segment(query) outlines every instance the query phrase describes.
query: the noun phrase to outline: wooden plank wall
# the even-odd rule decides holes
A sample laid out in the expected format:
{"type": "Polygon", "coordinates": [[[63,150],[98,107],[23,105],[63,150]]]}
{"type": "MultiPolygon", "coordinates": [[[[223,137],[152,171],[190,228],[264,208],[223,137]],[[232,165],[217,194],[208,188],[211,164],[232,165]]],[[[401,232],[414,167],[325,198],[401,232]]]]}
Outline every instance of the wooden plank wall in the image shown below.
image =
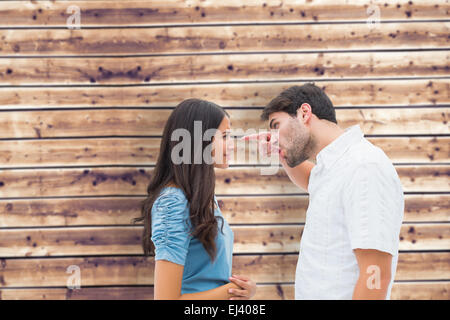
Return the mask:
{"type": "MultiPolygon", "coordinates": [[[[358,123],[369,139],[384,150],[394,163],[404,187],[406,202],[404,224],[401,230],[399,262],[392,299],[450,299],[450,229],[449,34],[449,0],[342,1],[330,0],[197,1],[153,0],[148,1],[1,1],[0,6],[0,298],[5,299],[151,299],[153,295],[153,257],[143,257],[140,245],[142,225],[131,225],[131,219],[136,216],[155,162],[162,128],[173,107],[187,97],[209,99],[224,106],[231,114],[234,128],[266,128],[259,118],[262,107],[283,89],[312,80],[327,92],[336,106],[338,121],[343,128],[358,123]],[[81,290],[67,289],[67,267],[77,264],[81,271],[81,290]],[[70,4],[81,9],[81,29],[68,29],[66,24],[70,4]],[[373,4],[379,8],[381,22],[372,29],[367,23],[373,4]]],[[[291,183],[283,171],[274,176],[260,176],[261,163],[234,160],[232,168],[218,171],[217,193],[224,213],[235,233],[234,273],[251,276],[259,285],[257,299],[293,299],[295,270],[308,197],[291,183]]]]}

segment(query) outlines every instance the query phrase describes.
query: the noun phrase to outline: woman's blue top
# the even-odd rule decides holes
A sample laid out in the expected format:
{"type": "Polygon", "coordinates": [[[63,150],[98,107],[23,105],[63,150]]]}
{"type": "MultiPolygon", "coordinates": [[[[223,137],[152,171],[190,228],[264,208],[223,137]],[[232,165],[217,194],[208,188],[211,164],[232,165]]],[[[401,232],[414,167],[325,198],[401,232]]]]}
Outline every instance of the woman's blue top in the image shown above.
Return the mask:
{"type": "MultiPolygon", "coordinates": [[[[229,282],[232,266],[232,254],[234,234],[224,218],[222,230],[222,220],[218,218],[218,230],[216,241],[217,254],[214,263],[198,239],[190,235],[191,222],[189,216],[189,204],[182,189],[174,187],[164,187],[152,206],[152,234],[151,239],[155,246],[155,260],[166,260],[184,266],[181,294],[205,291],[221,286],[229,282]]],[[[223,218],[215,196],[214,200],[216,204],[215,215],[223,218]]]]}

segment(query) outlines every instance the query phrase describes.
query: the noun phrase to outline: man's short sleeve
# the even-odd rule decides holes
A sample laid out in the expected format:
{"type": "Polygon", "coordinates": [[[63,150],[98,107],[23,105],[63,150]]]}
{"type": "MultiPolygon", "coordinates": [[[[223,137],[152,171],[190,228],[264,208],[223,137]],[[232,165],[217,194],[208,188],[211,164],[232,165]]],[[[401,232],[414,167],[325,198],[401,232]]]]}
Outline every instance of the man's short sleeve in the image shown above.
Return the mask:
{"type": "Polygon", "coordinates": [[[184,266],[191,237],[189,233],[189,228],[186,222],[189,217],[189,211],[187,205],[187,200],[181,195],[174,193],[169,193],[158,198],[154,203],[152,209],[152,234],[151,239],[155,246],[155,260],[166,260],[184,266]]]}
{"type": "Polygon", "coordinates": [[[381,165],[376,163],[366,163],[358,166],[352,173],[349,182],[345,187],[343,191],[343,199],[344,213],[352,249],[374,249],[395,255],[398,251],[399,237],[400,230],[403,214],[403,194],[398,187],[399,184],[397,175],[394,176],[389,168],[385,168],[381,165]]]}

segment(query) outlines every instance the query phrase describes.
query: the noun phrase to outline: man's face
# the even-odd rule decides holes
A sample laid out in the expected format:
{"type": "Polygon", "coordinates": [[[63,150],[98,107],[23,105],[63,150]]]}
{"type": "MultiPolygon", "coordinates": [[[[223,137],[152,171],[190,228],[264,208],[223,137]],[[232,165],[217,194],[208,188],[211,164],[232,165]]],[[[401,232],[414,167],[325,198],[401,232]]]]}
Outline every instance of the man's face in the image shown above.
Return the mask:
{"type": "MultiPolygon", "coordinates": [[[[278,138],[280,157],[284,159],[290,168],[298,165],[311,157],[314,145],[314,141],[309,128],[304,123],[300,110],[297,117],[293,117],[285,112],[278,112],[272,113],[269,117],[269,125],[271,129],[278,130],[279,135],[278,138]]],[[[276,140],[271,142],[276,143],[276,140]]]]}

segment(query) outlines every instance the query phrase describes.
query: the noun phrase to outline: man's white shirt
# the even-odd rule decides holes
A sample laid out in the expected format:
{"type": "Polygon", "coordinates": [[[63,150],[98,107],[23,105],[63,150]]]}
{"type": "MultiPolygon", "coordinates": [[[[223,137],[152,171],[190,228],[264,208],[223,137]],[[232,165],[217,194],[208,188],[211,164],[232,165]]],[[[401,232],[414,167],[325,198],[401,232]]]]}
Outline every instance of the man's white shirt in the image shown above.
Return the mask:
{"type": "MultiPolygon", "coordinates": [[[[397,173],[392,163],[382,150],[366,140],[358,124],[349,128],[342,134],[318,153],[316,166],[311,171],[308,188],[309,196],[309,204],[306,215],[306,220],[301,240],[295,280],[295,299],[352,299],[354,289],[359,276],[359,268],[353,249],[374,249],[389,253],[393,256],[392,260],[391,279],[386,298],[389,299],[397,265],[400,228],[403,220],[404,202],[403,190],[397,173]]],[[[376,273],[376,269],[367,270],[368,274],[376,273]]]]}

